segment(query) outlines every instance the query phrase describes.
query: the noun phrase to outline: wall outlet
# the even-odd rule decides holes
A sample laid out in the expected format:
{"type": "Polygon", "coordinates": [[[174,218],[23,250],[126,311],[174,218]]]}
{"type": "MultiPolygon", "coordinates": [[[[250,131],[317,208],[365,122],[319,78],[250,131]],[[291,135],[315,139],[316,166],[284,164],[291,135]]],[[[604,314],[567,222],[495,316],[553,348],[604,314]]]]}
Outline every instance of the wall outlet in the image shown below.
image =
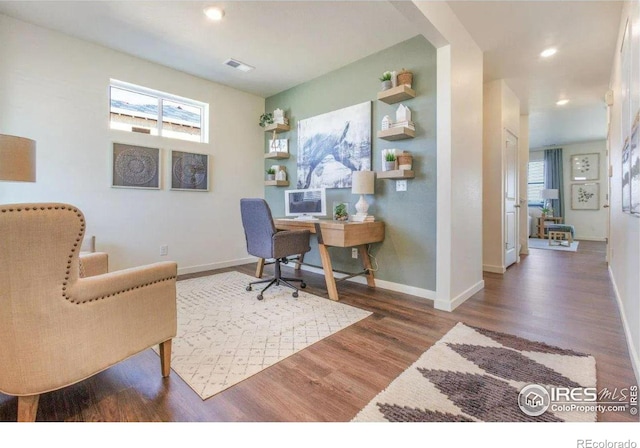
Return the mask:
{"type": "Polygon", "coordinates": [[[356,248],[352,248],[352,258],[357,259],[358,257],[358,249],[356,248]]]}
{"type": "Polygon", "coordinates": [[[397,180],[396,183],[396,191],[398,192],[403,191],[407,191],[407,181],[405,180],[397,180]]]}
{"type": "Polygon", "coordinates": [[[168,246],[166,245],[164,245],[160,247],[160,256],[167,256],[168,254],[168,246]]]}

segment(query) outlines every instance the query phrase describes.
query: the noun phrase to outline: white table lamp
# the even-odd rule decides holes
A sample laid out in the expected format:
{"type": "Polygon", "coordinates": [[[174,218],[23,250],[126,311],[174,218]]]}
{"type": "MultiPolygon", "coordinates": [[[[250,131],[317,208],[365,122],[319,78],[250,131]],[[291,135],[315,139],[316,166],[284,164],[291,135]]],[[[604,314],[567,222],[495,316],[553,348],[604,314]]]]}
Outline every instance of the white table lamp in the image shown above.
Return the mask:
{"type": "Polygon", "coordinates": [[[356,205],[356,216],[354,217],[354,221],[363,221],[367,216],[369,205],[363,195],[374,193],[375,181],[375,172],[371,171],[354,171],[352,174],[352,194],[360,194],[360,198],[356,205]]]}
{"type": "Polygon", "coordinates": [[[0,180],[9,181],[13,181],[36,182],[36,142],[26,138],[0,134],[0,180]]]}
{"type": "Polygon", "coordinates": [[[544,199],[544,208],[551,209],[551,200],[558,199],[559,197],[559,190],[557,189],[544,189],[542,190],[541,191],[541,198],[544,199]]]}

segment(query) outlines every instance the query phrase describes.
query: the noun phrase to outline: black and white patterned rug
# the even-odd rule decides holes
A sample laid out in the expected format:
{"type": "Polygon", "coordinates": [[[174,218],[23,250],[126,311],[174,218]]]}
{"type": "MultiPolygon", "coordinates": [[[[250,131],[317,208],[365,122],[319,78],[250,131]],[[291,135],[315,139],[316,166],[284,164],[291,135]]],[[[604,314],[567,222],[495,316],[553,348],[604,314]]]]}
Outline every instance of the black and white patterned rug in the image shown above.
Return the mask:
{"type": "Polygon", "coordinates": [[[537,384],[545,387],[554,386],[571,388],[596,386],[596,374],[595,359],[591,356],[510,335],[473,327],[459,323],[379,394],[355,417],[353,421],[431,422],[474,421],[498,422],[519,421],[596,421],[597,412],[580,410],[563,411],[547,409],[541,416],[531,416],[526,414],[519,408],[518,399],[520,391],[529,384],[537,384]]]}

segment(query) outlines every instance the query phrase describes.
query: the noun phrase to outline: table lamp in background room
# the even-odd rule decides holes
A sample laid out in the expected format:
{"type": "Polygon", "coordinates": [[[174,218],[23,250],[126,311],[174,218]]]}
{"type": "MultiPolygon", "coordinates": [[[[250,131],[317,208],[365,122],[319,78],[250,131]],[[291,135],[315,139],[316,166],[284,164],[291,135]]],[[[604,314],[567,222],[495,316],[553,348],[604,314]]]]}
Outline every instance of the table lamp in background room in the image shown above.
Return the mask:
{"type": "Polygon", "coordinates": [[[541,198],[544,199],[544,208],[549,209],[548,216],[553,216],[553,211],[551,205],[551,200],[558,199],[559,197],[559,189],[542,189],[541,192],[541,198]]]}
{"type": "Polygon", "coordinates": [[[373,217],[367,214],[369,206],[364,196],[367,194],[373,194],[375,190],[375,172],[371,171],[354,171],[352,174],[352,194],[360,194],[360,200],[355,204],[357,214],[351,218],[353,221],[358,222],[373,220],[373,217]]]}
{"type": "Polygon", "coordinates": [[[0,134],[0,181],[11,181],[36,182],[36,142],[30,139],[14,136],[0,134]]]}

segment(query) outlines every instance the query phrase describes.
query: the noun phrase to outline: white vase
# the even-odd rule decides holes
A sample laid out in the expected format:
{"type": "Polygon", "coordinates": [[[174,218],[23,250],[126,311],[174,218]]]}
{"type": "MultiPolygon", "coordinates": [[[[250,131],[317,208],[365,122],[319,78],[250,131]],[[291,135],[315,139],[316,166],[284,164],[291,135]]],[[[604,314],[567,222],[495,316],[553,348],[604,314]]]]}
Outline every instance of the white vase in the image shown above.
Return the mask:
{"type": "Polygon", "coordinates": [[[392,82],[389,80],[382,82],[382,90],[384,91],[390,89],[392,86],[392,82]]]}

